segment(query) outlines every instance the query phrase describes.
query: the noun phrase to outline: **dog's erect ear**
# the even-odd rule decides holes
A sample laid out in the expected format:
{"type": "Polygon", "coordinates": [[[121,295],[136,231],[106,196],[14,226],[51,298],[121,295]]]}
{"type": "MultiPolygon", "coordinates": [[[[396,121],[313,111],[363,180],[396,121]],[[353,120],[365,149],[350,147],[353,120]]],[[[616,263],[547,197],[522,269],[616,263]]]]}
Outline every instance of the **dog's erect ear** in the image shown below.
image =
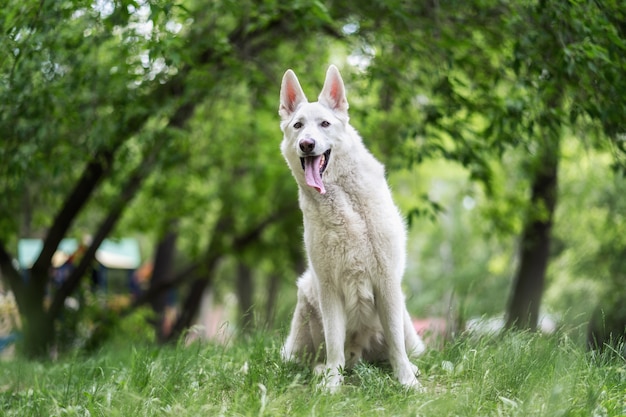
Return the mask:
{"type": "Polygon", "coordinates": [[[326,77],[322,91],[319,96],[318,101],[332,109],[332,110],[342,112],[347,114],[348,108],[348,103],[346,99],[344,84],[340,74],[336,66],[330,65],[327,71],[326,77]]]}
{"type": "Polygon", "coordinates": [[[302,102],[307,102],[307,99],[294,72],[289,68],[285,73],[282,80],[280,95],[279,115],[284,119],[288,118],[297,108],[302,102]]]}

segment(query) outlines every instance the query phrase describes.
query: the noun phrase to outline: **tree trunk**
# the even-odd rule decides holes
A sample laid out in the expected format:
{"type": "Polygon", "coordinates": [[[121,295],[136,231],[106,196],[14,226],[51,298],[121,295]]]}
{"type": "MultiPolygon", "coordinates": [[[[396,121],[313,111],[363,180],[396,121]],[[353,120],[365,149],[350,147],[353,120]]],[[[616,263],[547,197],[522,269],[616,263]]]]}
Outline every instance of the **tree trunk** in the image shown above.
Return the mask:
{"type": "Polygon", "coordinates": [[[47,354],[54,337],[54,329],[44,307],[44,302],[47,280],[35,281],[32,275],[24,277],[14,267],[12,259],[0,241],[0,266],[4,278],[8,281],[16,300],[22,321],[22,330],[23,338],[21,342],[23,352],[28,358],[43,357],[47,354]]]}
{"type": "Polygon", "coordinates": [[[163,341],[167,342],[176,341],[182,335],[185,330],[191,326],[199,311],[204,292],[212,285],[215,270],[223,254],[223,247],[222,243],[223,235],[231,224],[230,220],[224,208],[212,232],[212,239],[207,252],[204,264],[201,268],[194,268],[196,276],[201,275],[194,279],[181,306],[180,313],[170,332],[163,341]]]}
{"type": "Polygon", "coordinates": [[[173,326],[165,341],[170,342],[178,340],[185,330],[190,327],[198,313],[204,292],[212,285],[213,277],[213,272],[209,272],[206,277],[198,278],[192,282],[186,297],[181,308],[181,312],[176,322],[173,326]]]}
{"type": "Polygon", "coordinates": [[[22,316],[23,351],[26,356],[30,358],[42,358],[50,353],[50,349],[55,338],[54,327],[54,323],[44,308],[43,302],[45,294],[34,293],[38,290],[38,287],[28,286],[27,292],[31,298],[26,310],[22,316]]]}
{"type": "Polygon", "coordinates": [[[514,282],[508,308],[506,327],[535,330],[539,319],[539,312],[544,286],[545,276],[549,258],[551,231],[557,196],[557,175],[559,152],[558,138],[554,137],[547,140],[540,151],[537,167],[531,185],[531,196],[529,213],[523,229],[520,246],[520,263],[514,282]]]}
{"type": "MultiPolygon", "coordinates": [[[[155,254],[154,265],[151,281],[151,285],[158,285],[170,278],[173,268],[173,263],[177,237],[178,235],[173,225],[158,243],[155,254]]],[[[172,289],[161,292],[150,301],[151,306],[156,315],[155,326],[155,331],[157,336],[157,340],[161,343],[165,341],[168,335],[164,327],[165,321],[165,312],[172,289]]]]}

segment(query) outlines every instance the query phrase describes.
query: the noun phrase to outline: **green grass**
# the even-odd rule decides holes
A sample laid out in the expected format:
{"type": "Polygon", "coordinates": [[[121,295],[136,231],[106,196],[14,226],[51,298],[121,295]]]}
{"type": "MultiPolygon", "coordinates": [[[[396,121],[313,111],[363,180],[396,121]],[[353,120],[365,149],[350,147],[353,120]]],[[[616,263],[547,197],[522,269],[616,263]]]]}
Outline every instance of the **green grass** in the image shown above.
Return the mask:
{"type": "Polygon", "coordinates": [[[626,370],[624,358],[616,355],[593,356],[564,336],[543,337],[527,334],[509,334],[496,339],[464,340],[451,343],[441,351],[431,351],[418,360],[426,393],[408,392],[393,380],[389,368],[362,364],[346,376],[346,382],[339,393],[332,395],[317,391],[315,378],[309,370],[298,365],[281,363],[279,352],[280,338],[269,334],[262,334],[227,347],[209,344],[165,348],[147,347],[125,348],[109,347],[92,356],[66,357],[56,362],[38,363],[21,360],[0,364],[0,415],[13,416],[266,416],[615,416],[626,416],[626,370]]]}

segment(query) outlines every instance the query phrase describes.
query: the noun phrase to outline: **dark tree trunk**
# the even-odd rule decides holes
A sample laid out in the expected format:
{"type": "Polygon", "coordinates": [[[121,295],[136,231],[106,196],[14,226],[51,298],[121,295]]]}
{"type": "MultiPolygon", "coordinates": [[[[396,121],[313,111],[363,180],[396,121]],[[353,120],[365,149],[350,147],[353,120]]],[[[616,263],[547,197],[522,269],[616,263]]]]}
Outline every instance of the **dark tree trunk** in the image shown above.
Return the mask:
{"type": "Polygon", "coordinates": [[[22,343],[26,355],[31,357],[44,356],[47,352],[50,344],[53,338],[53,328],[44,309],[43,301],[45,294],[45,287],[43,287],[44,291],[40,293],[35,291],[39,291],[42,287],[29,285],[30,277],[22,277],[19,271],[15,269],[11,255],[7,252],[3,242],[0,242],[0,269],[2,273],[2,277],[8,282],[16,298],[22,319],[24,339],[22,343]]]}
{"type": "Polygon", "coordinates": [[[191,326],[198,313],[204,292],[212,285],[215,270],[223,254],[223,250],[222,241],[224,233],[228,230],[231,224],[230,220],[223,210],[212,234],[212,239],[207,252],[205,261],[203,267],[194,268],[196,278],[191,283],[181,307],[180,313],[170,332],[163,341],[170,342],[178,340],[185,330],[191,326]]]}
{"type": "Polygon", "coordinates": [[[81,177],[72,191],[65,201],[61,209],[55,218],[45,238],[42,250],[32,268],[32,284],[44,287],[48,280],[48,275],[52,257],[61,241],[65,236],[73,221],[89,199],[103,177],[107,176],[110,170],[113,160],[115,148],[101,151],[88,163],[81,177]]]}
{"type": "Polygon", "coordinates": [[[167,336],[165,341],[170,342],[178,340],[185,330],[191,326],[198,313],[204,292],[211,286],[213,277],[212,272],[205,277],[195,279],[191,284],[186,297],[183,303],[180,314],[170,333],[167,336]]]}
{"type": "MultiPolygon", "coordinates": [[[[169,279],[173,270],[173,263],[177,237],[178,236],[174,225],[158,243],[155,254],[154,265],[151,281],[151,286],[157,286],[169,279]]],[[[152,308],[156,315],[155,323],[155,331],[157,336],[157,340],[161,343],[165,341],[168,335],[164,327],[165,321],[165,314],[168,303],[168,299],[172,290],[164,291],[151,299],[150,303],[152,308]]]]}
{"type": "Polygon", "coordinates": [[[23,314],[22,329],[23,339],[22,344],[24,354],[30,358],[41,358],[46,356],[49,352],[55,337],[53,321],[44,308],[43,302],[45,294],[34,293],[39,290],[39,287],[28,287],[27,291],[31,297],[23,314]]]}
{"type": "Polygon", "coordinates": [[[537,327],[546,271],[550,253],[550,243],[553,218],[557,196],[557,174],[559,153],[558,148],[558,137],[553,142],[544,143],[539,155],[537,167],[531,185],[530,210],[521,237],[519,267],[515,277],[509,302],[506,327],[533,330],[537,327]]]}

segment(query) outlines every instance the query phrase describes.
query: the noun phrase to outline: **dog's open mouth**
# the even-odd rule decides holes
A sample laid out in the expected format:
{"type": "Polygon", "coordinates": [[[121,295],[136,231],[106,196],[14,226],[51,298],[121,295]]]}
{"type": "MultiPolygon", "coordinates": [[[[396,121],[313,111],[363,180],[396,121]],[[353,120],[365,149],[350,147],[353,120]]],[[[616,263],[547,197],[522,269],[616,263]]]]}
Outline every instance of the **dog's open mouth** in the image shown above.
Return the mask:
{"type": "Polygon", "coordinates": [[[316,189],[321,194],[325,194],[326,191],[322,179],[322,175],[327,167],[330,156],[331,150],[329,149],[321,155],[301,157],[301,161],[302,167],[305,172],[305,179],[308,185],[316,189]]]}

